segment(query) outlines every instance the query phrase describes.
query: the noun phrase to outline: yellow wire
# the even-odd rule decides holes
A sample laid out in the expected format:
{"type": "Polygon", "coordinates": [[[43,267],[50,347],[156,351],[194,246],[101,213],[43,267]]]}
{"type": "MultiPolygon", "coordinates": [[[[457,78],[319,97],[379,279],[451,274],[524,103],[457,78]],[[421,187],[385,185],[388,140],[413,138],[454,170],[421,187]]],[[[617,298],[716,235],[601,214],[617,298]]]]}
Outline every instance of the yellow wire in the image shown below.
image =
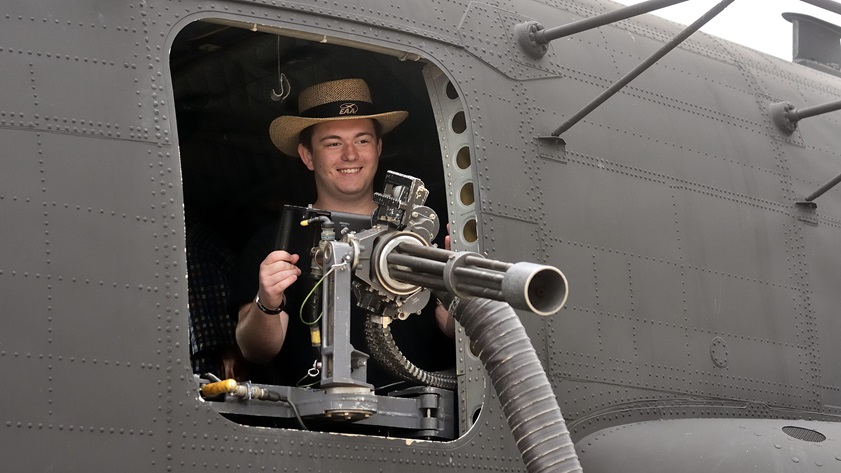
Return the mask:
{"type": "MultiPolygon", "coordinates": [[[[316,320],[310,323],[303,320],[303,308],[318,286],[339,266],[345,266],[345,264],[343,263],[332,266],[330,270],[322,276],[305,298],[299,309],[299,318],[304,325],[314,325],[319,322],[323,314],[323,310],[319,315],[316,320]]],[[[297,381],[296,386],[303,388],[310,388],[320,383],[320,380],[316,380],[312,383],[305,385],[300,385],[306,378],[310,377],[309,373],[297,381]]]]}
{"type": "Polygon", "coordinates": [[[335,270],[336,266],[333,266],[327,273],[322,276],[307,295],[304,300],[299,309],[299,318],[301,322],[305,325],[309,326],[314,325],[319,322],[323,314],[323,310],[313,322],[308,322],[304,321],[303,316],[303,309],[307,302],[321,283],[335,270]]]}

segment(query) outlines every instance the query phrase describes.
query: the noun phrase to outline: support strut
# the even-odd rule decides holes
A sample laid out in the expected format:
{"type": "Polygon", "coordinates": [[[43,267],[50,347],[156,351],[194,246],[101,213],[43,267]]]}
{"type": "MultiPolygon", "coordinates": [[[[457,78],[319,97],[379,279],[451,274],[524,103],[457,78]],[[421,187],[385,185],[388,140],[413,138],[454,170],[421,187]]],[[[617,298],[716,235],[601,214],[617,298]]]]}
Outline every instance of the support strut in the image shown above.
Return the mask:
{"type": "Polygon", "coordinates": [[[572,116],[550,135],[558,137],[588,115],[633,80],[644,72],[699,29],[729,6],[735,0],[723,0],[698,19],[651,56],[623,77],[600,95],[572,116]]]}

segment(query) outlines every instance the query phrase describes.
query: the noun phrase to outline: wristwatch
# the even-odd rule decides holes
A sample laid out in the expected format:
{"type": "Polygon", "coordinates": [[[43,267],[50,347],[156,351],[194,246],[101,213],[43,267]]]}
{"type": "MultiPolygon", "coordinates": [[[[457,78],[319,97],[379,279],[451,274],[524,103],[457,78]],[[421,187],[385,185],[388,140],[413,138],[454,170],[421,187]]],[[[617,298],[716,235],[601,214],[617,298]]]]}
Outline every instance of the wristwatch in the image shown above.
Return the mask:
{"type": "Polygon", "coordinates": [[[276,309],[270,309],[266,307],[260,302],[259,297],[259,293],[255,298],[255,303],[260,310],[265,313],[271,315],[275,315],[279,314],[284,310],[286,301],[285,294],[282,299],[280,306],[276,309]]]}

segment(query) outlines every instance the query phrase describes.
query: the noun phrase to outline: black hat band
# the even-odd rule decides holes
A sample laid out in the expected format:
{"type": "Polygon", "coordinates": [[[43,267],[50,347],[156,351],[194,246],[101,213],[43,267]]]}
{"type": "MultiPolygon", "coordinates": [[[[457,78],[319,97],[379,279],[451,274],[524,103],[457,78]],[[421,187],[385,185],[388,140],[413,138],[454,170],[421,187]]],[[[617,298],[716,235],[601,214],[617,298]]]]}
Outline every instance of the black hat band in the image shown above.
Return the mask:
{"type": "Polygon", "coordinates": [[[344,117],[351,118],[358,116],[372,115],[376,113],[372,103],[364,101],[338,101],[312,107],[302,112],[301,116],[307,118],[340,118],[344,117]]]}

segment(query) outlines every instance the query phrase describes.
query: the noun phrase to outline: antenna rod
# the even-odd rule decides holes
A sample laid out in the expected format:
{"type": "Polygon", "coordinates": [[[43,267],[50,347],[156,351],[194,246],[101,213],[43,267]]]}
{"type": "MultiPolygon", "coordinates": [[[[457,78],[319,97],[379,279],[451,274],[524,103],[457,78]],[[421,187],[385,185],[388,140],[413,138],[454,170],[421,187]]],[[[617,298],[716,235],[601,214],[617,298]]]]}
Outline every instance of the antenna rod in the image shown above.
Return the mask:
{"type": "Polygon", "coordinates": [[[815,199],[819,197],[832,188],[838,184],[841,180],[841,174],[840,174],[807,197],[805,199],[806,202],[811,202],[815,199]]]}
{"type": "Polygon", "coordinates": [[[796,122],[800,120],[814,116],[836,111],[841,109],[841,100],[836,101],[804,108],[791,110],[788,114],[790,120],[796,122]]]}
{"type": "Polygon", "coordinates": [[[587,30],[600,27],[605,25],[630,18],[663,8],[688,1],[689,0],[650,0],[625,7],[593,17],[584,19],[560,26],[552,28],[539,30],[534,35],[534,40],[539,44],[547,44],[553,40],[558,39],[587,30]]]}
{"type": "Polygon", "coordinates": [[[818,7],[834,13],[841,14],[841,4],[835,1],[829,0],[800,0],[806,3],[811,4],[818,7]]]}
{"type": "Polygon", "coordinates": [[[716,16],[735,0],[724,0],[715,6],[676,36],[668,43],[650,57],[627,74],[612,86],[574,115],[558,128],[551,135],[557,137],[566,131],[594,110],[621,89],[676,47],[696,31],[716,16]]]}
{"type": "Polygon", "coordinates": [[[784,133],[789,134],[793,133],[797,128],[798,122],[803,119],[839,110],[841,110],[841,100],[799,109],[789,102],[778,102],[770,104],[769,109],[773,123],[784,133]]]}

